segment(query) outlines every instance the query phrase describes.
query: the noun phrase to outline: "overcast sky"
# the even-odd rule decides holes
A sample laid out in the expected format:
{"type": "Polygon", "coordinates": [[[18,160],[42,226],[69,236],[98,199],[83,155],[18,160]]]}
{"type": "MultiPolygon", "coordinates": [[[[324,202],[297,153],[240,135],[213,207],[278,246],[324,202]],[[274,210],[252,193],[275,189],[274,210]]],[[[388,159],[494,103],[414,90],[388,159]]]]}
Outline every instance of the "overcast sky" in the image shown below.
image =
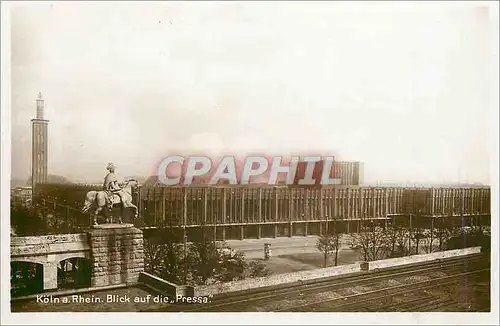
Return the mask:
{"type": "Polygon", "coordinates": [[[26,178],[30,174],[31,138],[30,119],[36,116],[36,93],[42,92],[46,102],[45,118],[49,120],[49,173],[62,175],[76,181],[94,181],[103,179],[108,161],[114,162],[120,175],[153,175],[161,158],[180,149],[210,154],[219,152],[244,154],[249,151],[290,153],[299,150],[334,152],[339,159],[365,161],[365,182],[449,182],[464,181],[490,183],[490,142],[494,125],[492,121],[492,29],[498,27],[490,22],[488,8],[465,3],[431,4],[390,4],[324,2],[312,3],[286,2],[262,3],[251,2],[235,3],[222,2],[82,3],[46,3],[18,4],[12,12],[11,106],[12,126],[12,178],[26,178]]]}

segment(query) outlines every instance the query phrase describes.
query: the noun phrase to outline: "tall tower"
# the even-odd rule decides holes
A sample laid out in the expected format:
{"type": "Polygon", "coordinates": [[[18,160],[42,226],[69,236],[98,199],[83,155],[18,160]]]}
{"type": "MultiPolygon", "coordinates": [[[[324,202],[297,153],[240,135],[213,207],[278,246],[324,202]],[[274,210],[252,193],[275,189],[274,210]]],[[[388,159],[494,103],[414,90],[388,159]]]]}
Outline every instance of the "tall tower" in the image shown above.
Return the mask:
{"type": "Polygon", "coordinates": [[[48,120],[44,120],[44,101],[40,92],[36,101],[37,103],[37,110],[36,119],[32,119],[32,181],[33,193],[37,184],[48,182],[48,120]]]}

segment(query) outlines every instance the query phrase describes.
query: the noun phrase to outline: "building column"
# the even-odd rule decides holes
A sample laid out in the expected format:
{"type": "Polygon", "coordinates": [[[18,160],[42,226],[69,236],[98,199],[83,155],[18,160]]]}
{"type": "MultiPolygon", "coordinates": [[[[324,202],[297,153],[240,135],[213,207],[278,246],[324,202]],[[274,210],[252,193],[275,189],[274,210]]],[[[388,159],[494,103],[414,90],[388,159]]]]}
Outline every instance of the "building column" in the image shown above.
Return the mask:
{"type": "Polygon", "coordinates": [[[291,189],[287,189],[288,193],[288,197],[289,215],[289,237],[292,237],[293,235],[293,204],[292,191],[291,189]]]}
{"type": "Polygon", "coordinates": [[[278,234],[278,205],[279,201],[278,200],[279,193],[280,192],[276,191],[275,204],[275,223],[276,221],[275,227],[274,238],[276,238],[278,234]]]}
{"type": "Polygon", "coordinates": [[[226,225],[227,221],[226,219],[227,209],[226,190],[228,188],[223,188],[222,191],[222,203],[223,201],[222,208],[222,241],[225,241],[226,239],[226,225]]]}
{"type": "Polygon", "coordinates": [[[258,223],[259,221],[258,228],[258,236],[257,234],[258,239],[260,239],[262,235],[262,188],[259,188],[258,191],[258,223]]]}
{"type": "Polygon", "coordinates": [[[244,238],[245,232],[244,225],[247,221],[245,217],[245,189],[242,189],[241,192],[241,222],[242,224],[240,228],[240,240],[243,240],[244,238]]]}
{"type": "Polygon", "coordinates": [[[55,260],[55,255],[49,255],[49,261],[43,264],[43,289],[46,290],[57,290],[58,286],[58,278],[57,271],[58,273],[57,264],[58,264],[55,260]]]}

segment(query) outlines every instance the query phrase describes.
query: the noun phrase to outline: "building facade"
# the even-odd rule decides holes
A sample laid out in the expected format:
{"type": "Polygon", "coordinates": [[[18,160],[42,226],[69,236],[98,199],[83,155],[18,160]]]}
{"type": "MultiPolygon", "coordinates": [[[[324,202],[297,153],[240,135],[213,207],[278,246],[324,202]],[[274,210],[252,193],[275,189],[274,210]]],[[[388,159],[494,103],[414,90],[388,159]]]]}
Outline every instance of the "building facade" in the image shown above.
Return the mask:
{"type": "MultiPolygon", "coordinates": [[[[340,179],[340,185],[349,186],[358,186],[363,184],[363,163],[354,161],[334,161],[331,168],[330,177],[340,179]]],[[[321,181],[325,160],[316,162],[313,171],[313,178],[315,181],[315,185],[304,186],[307,187],[321,187],[321,181]]],[[[298,181],[304,178],[307,164],[307,162],[301,161],[297,164],[297,169],[294,181],[294,186],[301,186],[298,181]]]]}

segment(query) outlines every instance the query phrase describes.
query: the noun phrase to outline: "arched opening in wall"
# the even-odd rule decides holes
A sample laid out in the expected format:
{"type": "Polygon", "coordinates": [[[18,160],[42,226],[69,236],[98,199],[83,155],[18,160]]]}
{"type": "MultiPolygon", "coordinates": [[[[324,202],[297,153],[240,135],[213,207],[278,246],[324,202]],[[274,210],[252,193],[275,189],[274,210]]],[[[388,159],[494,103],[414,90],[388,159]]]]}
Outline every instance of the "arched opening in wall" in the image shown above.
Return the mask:
{"type": "Polygon", "coordinates": [[[26,295],[30,294],[39,293],[43,291],[43,265],[38,263],[19,261],[12,261],[11,264],[11,297],[26,295]]]}
{"type": "Polygon", "coordinates": [[[69,258],[59,262],[57,271],[58,277],[58,289],[72,289],[76,288],[89,287],[91,283],[91,265],[89,260],[84,258],[69,258]]]}

